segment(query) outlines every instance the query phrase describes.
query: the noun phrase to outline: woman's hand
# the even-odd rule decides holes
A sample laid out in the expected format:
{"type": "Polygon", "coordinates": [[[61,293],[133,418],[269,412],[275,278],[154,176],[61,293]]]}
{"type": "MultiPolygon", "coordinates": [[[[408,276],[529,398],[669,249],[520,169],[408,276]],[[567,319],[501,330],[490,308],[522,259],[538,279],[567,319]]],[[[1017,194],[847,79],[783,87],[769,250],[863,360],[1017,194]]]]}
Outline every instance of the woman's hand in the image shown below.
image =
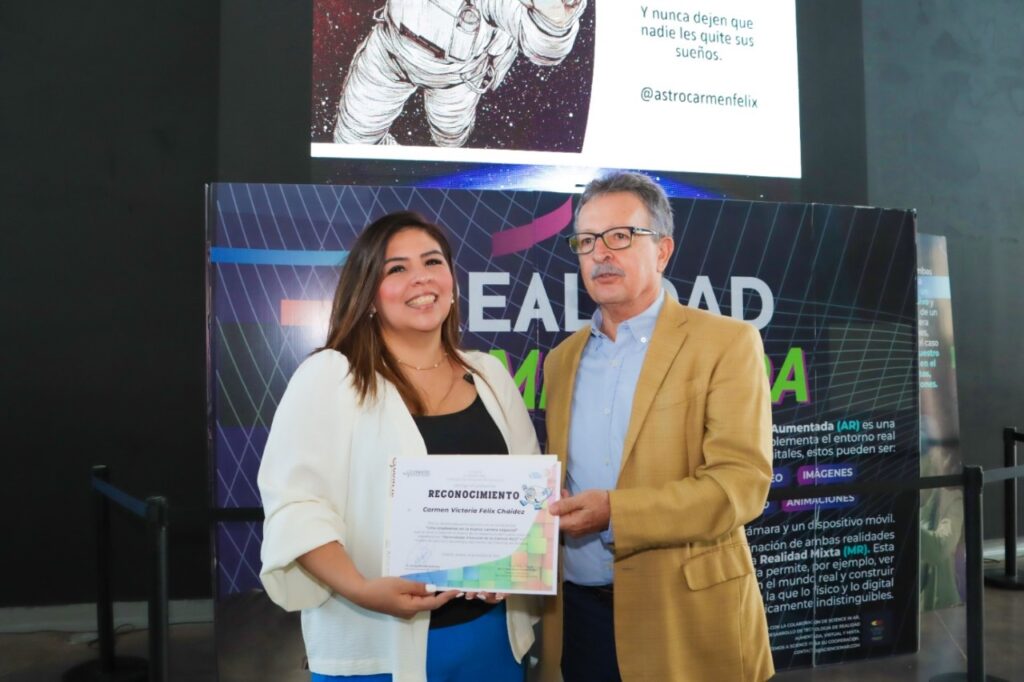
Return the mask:
{"type": "Polygon", "coordinates": [[[331,542],[314,549],[298,557],[297,561],[303,568],[338,594],[361,607],[401,618],[409,618],[420,612],[437,608],[459,595],[455,590],[437,593],[423,583],[395,577],[367,579],[360,573],[342,545],[337,542],[331,542]]]}
{"type": "Polygon", "coordinates": [[[351,601],[364,608],[401,618],[407,619],[422,611],[436,609],[457,596],[458,592],[453,590],[437,593],[428,590],[424,583],[393,577],[383,577],[364,581],[350,596],[351,601]]]}

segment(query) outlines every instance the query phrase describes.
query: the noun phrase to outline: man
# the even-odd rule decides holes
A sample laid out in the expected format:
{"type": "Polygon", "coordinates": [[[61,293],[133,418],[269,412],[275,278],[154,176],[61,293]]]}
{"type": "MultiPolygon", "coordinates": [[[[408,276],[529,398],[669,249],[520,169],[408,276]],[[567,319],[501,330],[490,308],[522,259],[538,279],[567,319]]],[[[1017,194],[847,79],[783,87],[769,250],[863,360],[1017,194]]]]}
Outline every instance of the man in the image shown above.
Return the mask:
{"type": "Polygon", "coordinates": [[[564,533],[563,589],[544,617],[544,679],[557,679],[557,661],[567,682],[627,681],[733,682],[766,680],[774,673],[763,606],[743,525],[762,513],[771,478],[771,412],[760,336],[751,325],[680,305],[662,292],[662,274],[674,249],[672,210],[662,189],[645,175],[621,173],[590,182],[581,197],[569,246],[578,256],[585,287],[598,306],[591,324],[557,346],[545,360],[548,448],[562,459],[567,471],[564,499],[551,505],[564,533]]]}
{"type": "Polygon", "coordinates": [[[357,50],[343,86],[334,133],[334,143],[397,144],[389,129],[396,118],[401,114],[408,98],[419,89],[423,90],[423,103],[432,139],[437,146],[462,147],[473,130],[478,102],[483,94],[499,86],[521,50],[535,64],[549,67],[560,63],[572,49],[579,27],[579,18],[586,5],[586,0],[390,0],[374,16],[377,23],[357,50]]]}

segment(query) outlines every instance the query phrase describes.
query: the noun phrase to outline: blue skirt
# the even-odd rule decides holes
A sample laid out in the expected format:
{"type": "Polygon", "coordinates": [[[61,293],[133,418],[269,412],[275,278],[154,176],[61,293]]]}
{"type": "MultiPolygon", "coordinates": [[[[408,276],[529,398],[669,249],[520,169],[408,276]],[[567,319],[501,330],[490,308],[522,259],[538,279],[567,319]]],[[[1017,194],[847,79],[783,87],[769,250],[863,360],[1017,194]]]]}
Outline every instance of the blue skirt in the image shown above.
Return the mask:
{"type": "MultiPolygon", "coordinates": [[[[506,619],[506,608],[504,602],[484,615],[472,621],[458,625],[430,630],[428,635],[427,656],[427,678],[429,682],[477,682],[484,680],[491,682],[522,682],[524,678],[524,666],[516,662],[510,647],[506,619]]],[[[326,675],[312,672],[312,682],[392,682],[392,675],[387,673],[371,675],[338,676],[326,675]]]]}

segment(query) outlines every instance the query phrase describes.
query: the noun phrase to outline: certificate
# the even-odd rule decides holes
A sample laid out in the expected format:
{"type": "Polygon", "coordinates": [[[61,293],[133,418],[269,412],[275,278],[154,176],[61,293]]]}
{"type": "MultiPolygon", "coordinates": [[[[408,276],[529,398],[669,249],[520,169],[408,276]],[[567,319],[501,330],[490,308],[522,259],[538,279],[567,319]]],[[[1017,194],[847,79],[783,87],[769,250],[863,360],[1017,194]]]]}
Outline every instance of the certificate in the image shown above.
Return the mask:
{"type": "Polygon", "coordinates": [[[395,457],[391,460],[389,537],[385,543],[384,574],[421,581],[443,589],[528,594],[556,594],[558,519],[548,513],[548,503],[558,498],[561,465],[555,455],[523,456],[434,455],[425,457],[395,457]]]}

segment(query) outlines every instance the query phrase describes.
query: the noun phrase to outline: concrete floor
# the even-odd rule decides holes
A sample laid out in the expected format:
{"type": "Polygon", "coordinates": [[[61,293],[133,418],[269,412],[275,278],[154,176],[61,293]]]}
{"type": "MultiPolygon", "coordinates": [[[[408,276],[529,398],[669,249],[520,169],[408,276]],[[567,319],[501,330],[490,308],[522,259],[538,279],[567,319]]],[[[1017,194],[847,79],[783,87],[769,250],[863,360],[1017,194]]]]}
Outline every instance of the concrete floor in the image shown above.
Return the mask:
{"type": "MultiPolygon", "coordinates": [[[[236,662],[223,664],[219,677],[213,623],[172,625],[170,663],[172,680],[192,682],[233,682],[237,680],[279,682],[288,679],[308,680],[308,674],[301,672],[301,651],[292,646],[273,650],[240,640],[232,641],[221,635],[220,657],[236,662]],[[266,664],[272,658],[277,660],[280,670],[266,664]],[[284,666],[295,672],[283,673],[284,666]]],[[[964,607],[923,614],[921,621],[921,648],[917,654],[784,672],[774,678],[780,682],[925,681],[939,674],[966,670],[964,607]]],[[[66,670],[79,663],[97,658],[96,645],[81,635],[57,632],[0,635],[0,682],[57,682],[66,670]]],[[[1006,591],[987,588],[985,630],[987,674],[1011,681],[1024,680],[1024,591],[1006,591]]],[[[117,655],[146,657],[146,630],[120,631],[117,640],[117,655]]],[[[284,632],[269,632],[261,625],[264,640],[269,636],[279,645],[284,632]]],[[[294,621],[278,619],[276,626],[294,631],[294,621]]],[[[248,612],[238,612],[243,620],[254,616],[255,601],[248,612]]]]}

